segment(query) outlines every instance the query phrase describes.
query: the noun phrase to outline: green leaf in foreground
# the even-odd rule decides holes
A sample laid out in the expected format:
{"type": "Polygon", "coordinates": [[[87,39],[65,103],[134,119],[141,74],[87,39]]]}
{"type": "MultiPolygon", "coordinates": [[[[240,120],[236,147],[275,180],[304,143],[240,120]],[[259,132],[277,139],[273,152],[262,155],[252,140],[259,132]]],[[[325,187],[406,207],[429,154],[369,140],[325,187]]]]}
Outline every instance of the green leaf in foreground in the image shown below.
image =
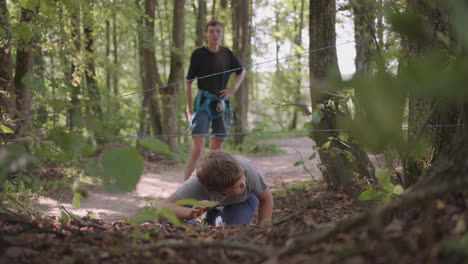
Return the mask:
{"type": "Polygon", "coordinates": [[[156,221],[158,217],[158,213],[156,208],[150,207],[144,207],[140,209],[139,209],[136,215],[130,220],[131,224],[140,224],[146,222],[152,222],[156,221]]]}
{"type": "Polygon", "coordinates": [[[191,206],[210,207],[214,207],[220,204],[218,203],[220,202],[212,201],[200,201],[193,199],[184,199],[176,202],[177,205],[184,206],[191,206]]]}
{"type": "Polygon", "coordinates": [[[143,172],[143,161],[137,149],[130,147],[124,147],[126,148],[114,149],[108,149],[104,151],[102,155],[103,179],[105,189],[110,192],[126,192],[134,190],[143,172]]]}
{"type": "Polygon", "coordinates": [[[0,123],[0,129],[2,133],[9,134],[14,133],[14,131],[8,127],[4,125],[1,125],[0,123]]]}
{"type": "Polygon", "coordinates": [[[160,215],[164,218],[171,222],[173,225],[177,226],[181,226],[180,220],[178,218],[175,214],[175,213],[170,210],[166,208],[160,208],[159,211],[160,215]]]}
{"type": "Polygon", "coordinates": [[[376,190],[372,189],[369,189],[363,192],[359,195],[358,200],[364,201],[367,200],[373,200],[377,198],[379,194],[380,193],[376,190]]]}

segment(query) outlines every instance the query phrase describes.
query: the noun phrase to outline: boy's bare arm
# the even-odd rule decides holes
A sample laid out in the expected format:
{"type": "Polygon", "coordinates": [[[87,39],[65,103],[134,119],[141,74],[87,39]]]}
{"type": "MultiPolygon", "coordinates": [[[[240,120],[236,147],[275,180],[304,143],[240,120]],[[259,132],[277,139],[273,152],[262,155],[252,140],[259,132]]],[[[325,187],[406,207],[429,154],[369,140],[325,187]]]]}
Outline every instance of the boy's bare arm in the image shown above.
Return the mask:
{"type": "Polygon", "coordinates": [[[185,86],[186,104],[186,111],[188,122],[191,122],[191,118],[193,114],[192,109],[192,80],[188,81],[186,81],[185,86]]]}
{"type": "Polygon", "coordinates": [[[273,197],[268,187],[267,187],[263,193],[258,197],[260,202],[259,209],[259,219],[258,224],[263,225],[267,225],[271,223],[271,222],[273,207],[274,202],[273,201],[273,197]]]}
{"type": "Polygon", "coordinates": [[[167,198],[163,201],[161,202],[161,206],[170,210],[180,219],[192,219],[201,215],[204,211],[199,208],[193,207],[194,208],[185,207],[175,204],[176,202],[180,200],[180,199],[177,195],[173,194],[167,198]]]}
{"type": "Polygon", "coordinates": [[[238,90],[240,85],[244,79],[246,72],[245,68],[241,73],[236,76],[234,82],[230,88],[220,91],[220,96],[223,97],[229,98],[234,95],[234,93],[238,90]]]}

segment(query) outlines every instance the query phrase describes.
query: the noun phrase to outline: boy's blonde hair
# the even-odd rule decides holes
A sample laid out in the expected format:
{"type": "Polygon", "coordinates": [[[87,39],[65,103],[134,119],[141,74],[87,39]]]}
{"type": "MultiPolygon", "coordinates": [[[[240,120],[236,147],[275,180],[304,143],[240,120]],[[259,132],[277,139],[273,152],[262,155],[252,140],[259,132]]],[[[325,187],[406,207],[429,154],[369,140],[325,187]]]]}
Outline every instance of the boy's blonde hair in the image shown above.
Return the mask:
{"type": "Polygon", "coordinates": [[[208,152],[202,160],[201,160],[199,168],[197,170],[197,176],[200,182],[204,185],[210,190],[217,190],[221,191],[232,186],[239,180],[242,175],[242,169],[239,163],[233,156],[226,152],[218,150],[208,152]]]}

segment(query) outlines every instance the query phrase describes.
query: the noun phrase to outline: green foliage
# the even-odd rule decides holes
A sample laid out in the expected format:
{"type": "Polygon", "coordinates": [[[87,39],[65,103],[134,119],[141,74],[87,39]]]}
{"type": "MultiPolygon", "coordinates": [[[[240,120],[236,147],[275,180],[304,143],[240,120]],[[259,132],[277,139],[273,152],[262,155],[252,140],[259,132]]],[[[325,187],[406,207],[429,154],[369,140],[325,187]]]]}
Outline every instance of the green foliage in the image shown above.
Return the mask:
{"type": "Polygon", "coordinates": [[[73,194],[73,198],[72,203],[74,209],[76,209],[80,208],[81,204],[80,202],[82,198],[86,198],[88,193],[81,188],[80,187],[80,178],[79,178],[75,180],[71,187],[71,190],[73,194]]]}
{"type": "Polygon", "coordinates": [[[139,139],[138,142],[139,145],[152,151],[168,155],[172,154],[167,143],[160,139],[151,137],[144,137],[146,138],[139,139]]]}
{"type": "Polygon", "coordinates": [[[31,89],[39,93],[46,93],[47,91],[47,89],[44,84],[43,81],[37,78],[32,74],[27,73],[22,79],[21,82],[27,86],[31,89]]]}
{"type": "Polygon", "coordinates": [[[39,0],[19,0],[20,6],[25,9],[32,10],[30,11],[35,11],[35,8],[38,6],[39,0]]]}
{"type": "Polygon", "coordinates": [[[3,187],[1,187],[5,182],[9,174],[17,172],[26,167],[27,164],[31,162],[33,158],[26,150],[22,145],[16,144],[10,144],[6,146],[1,148],[0,149],[0,189],[3,187]]]}
{"type": "Polygon", "coordinates": [[[27,43],[27,42],[31,41],[31,40],[33,33],[31,27],[28,23],[24,22],[19,22],[21,23],[14,24],[12,27],[12,33],[19,39],[27,43]]]}
{"type": "Polygon", "coordinates": [[[305,181],[301,182],[292,184],[286,185],[284,189],[272,190],[272,194],[273,193],[275,197],[290,195],[290,194],[301,190],[310,191],[314,186],[315,182],[313,181],[305,181]]]}
{"type": "Polygon", "coordinates": [[[389,172],[385,170],[381,169],[376,169],[377,188],[370,186],[367,190],[363,192],[359,195],[358,200],[381,200],[386,201],[391,199],[403,193],[403,189],[400,184],[394,185],[391,181],[391,176],[389,172]]]}
{"type": "Polygon", "coordinates": [[[170,210],[159,205],[157,202],[151,201],[147,199],[147,205],[137,211],[136,215],[130,219],[130,224],[140,224],[146,222],[154,222],[161,218],[167,219],[171,223],[176,226],[181,226],[181,222],[174,213],[170,210]]]}
{"type": "Polygon", "coordinates": [[[11,134],[15,132],[8,127],[2,124],[0,124],[0,130],[1,132],[7,134],[11,134]]]}
{"type": "Polygon", "coordinates": [[[200,201],[193,199],[184,199],[176,202],[177,205],[184,206],[188,206],[207,207],[214,207],[219,205],[219,202],[213,201],[200,201]]]}
{"type": "Polygon", "coordinates": [[[82,150],[86,147],[86,142],[79,136],[75,134],[69,133],[64,132],[64,130],[58,127],[51,130],[51,138],[54,143],[61,149],[57,154],[57,158],[63,162],[70,161],[80,155],[82,150]]]}
{"type": "Polygon", "coordinates": [[[130,147],[125,147],[117,149],[107,149],[103,151],[101,158],[101,163],[100,167],[96,162],[88,162],[85,166],[88,173],[94,176],[102,178],[105,189],[110,192],[126,192],[134,190],[143,172],[143,160],[137,149],[130,147]]]}
{"type": "Polygon", "coordinates": [[[354,120],[341,120],[341,126],[350,128],[356,138],[361,142],[365,143],[370,150],[375,153],[382,153],[386,146],[393,145],[397,143],[404,142],[401,127],[403,120],[403,112],[405,100],[404,92],[396,85],[394,77],[389,73],[381,73],[365,78],[358,77],[346,84],[356,88],[356,107],[362,111],[354,120]]]}

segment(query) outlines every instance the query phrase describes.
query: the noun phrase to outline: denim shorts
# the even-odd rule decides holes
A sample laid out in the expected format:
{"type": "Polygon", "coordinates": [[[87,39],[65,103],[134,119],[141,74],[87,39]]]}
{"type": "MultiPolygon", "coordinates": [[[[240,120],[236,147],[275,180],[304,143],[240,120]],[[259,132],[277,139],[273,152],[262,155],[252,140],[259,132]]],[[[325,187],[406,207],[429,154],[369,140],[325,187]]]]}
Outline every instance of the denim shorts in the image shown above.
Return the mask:
{"type": "Polygon", "coordinates": [[[222,211],[216,208],[212,209],[213,210],[207,212],[206,220],[209,225],[215,226],[219,226],[223,224],[230,225],[246,225],[251,224],[255,214],[256,210],[259,205],[259,200],[257,196],[252,193],[246,201],[236,204],[229,205],[225,206],[222,211]]]}
{"type": "Polygon", "coordinates": [[[209,130],[210,124],[211,122],[211,136],[222,140],[226,139],[230,124],[230,119],[229,115],[225,115],[225,118],[221,117],[214,120],[210,121],[209,115],[206,111],[202,111],[197,113],[192,121],[192,136],[197,136],[197,135],[201,136],[207,134],[209,130]]]}

